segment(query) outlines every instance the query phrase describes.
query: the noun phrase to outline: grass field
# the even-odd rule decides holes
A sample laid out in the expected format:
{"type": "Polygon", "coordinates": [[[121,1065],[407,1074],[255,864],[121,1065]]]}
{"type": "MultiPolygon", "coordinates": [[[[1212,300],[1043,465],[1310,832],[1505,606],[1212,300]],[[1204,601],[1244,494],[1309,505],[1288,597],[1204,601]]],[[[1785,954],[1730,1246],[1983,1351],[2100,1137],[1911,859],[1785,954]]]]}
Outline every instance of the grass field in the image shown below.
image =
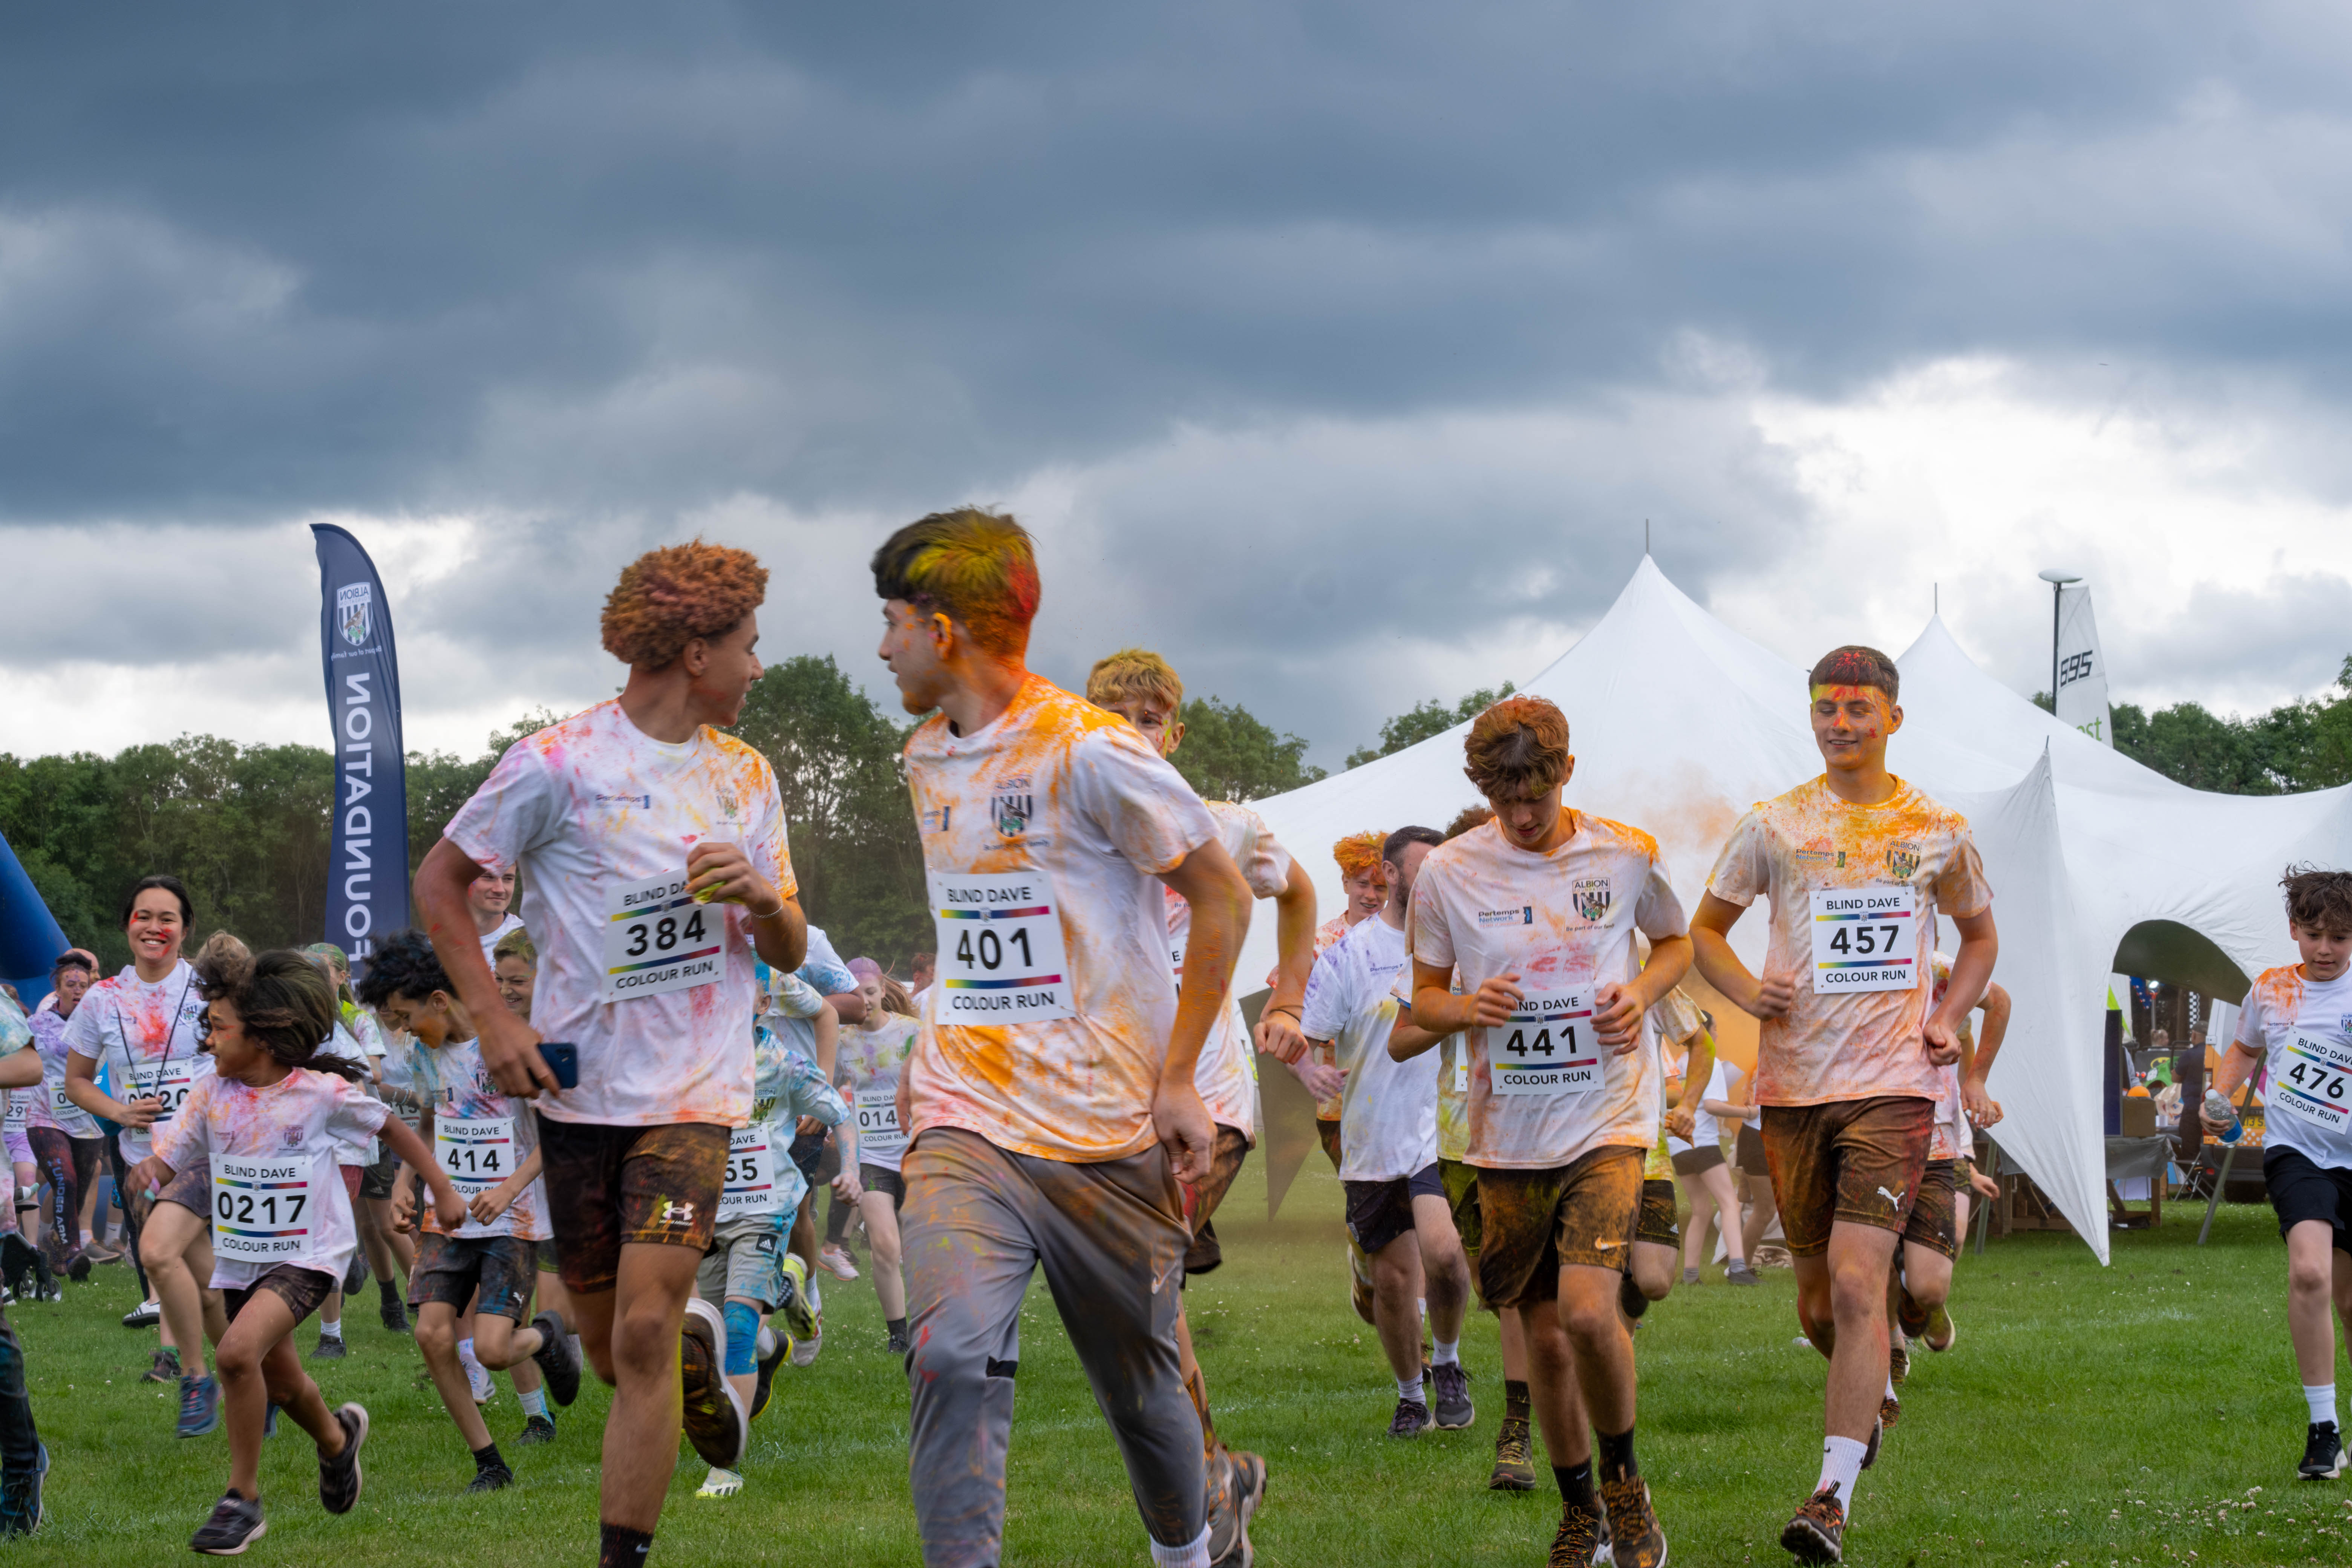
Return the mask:
{"type": "MultiPolygon", "coordinates": [[[[2267,1209],[2225,1209],[2210,1247],[2193,1247],[2197,1215],[2182,1208],[2160,1232],[2118,1235],[2109,1270],[2067,1237],[2017,1237],[1962,1260],[1954,1299],[1961,1336],[1950,1355],[1919,1358],[1901,1425],[1859,1489],[1848,1561],[1871,1564],[2339,1563],[2347,1561],[2347,1488],[2295,1480],[2305,1418],[2284,1329],[2284,1256],[2267,1209]]],[[[1540,1563],[1557,1518],[1557,1499],[1484,1489],[1503,1392],[1492,1323],[1477,1319],[1464,1341],[1480,1414],[1474,1429],[1392,1443],[1382,1435],[1394,1396],[1370,1333],[1347,1309],[1337,1180],[1317,1156],[1269,1225],[1255,1159],[1219,1219],[1228,1263],[1192,1288],[1193,1321],[1223,1433],[1270,1459],[1270,1493],[1253,1536],[1267,1565],[1540,1563]]],[[[494,1568],[592,1562],[603,1391],[586,1389],[550,1447],[509,1452],[520,1484],[486,1498],[459,1496],[471,1467],[407,1342],[375,1325],[372,1301],[352,1317],[352,1357],[320,1365],[330,1401],[359,1398],[373,1414],[365,1498],[352,1515],[331,1520],[316,1504],[314,1452],[291,1428],[270,1444],[263,1471],[270,1530],[249,1561],[352,1567],[424,1562],[494,1568]]],[[[1641,1335],[1641,1455],[1678,1564],[1778,1563],[1777,1531],[1816,1475],[1822,1363],[1795,1339],[1791,1276],[1770,1270],[1762,1289],[1732,1290],[1709,1279],[1654,1309],[1641,1335]]],[[[747,1492],[725,1503],[694,1499],[703,1467],[685,1455],[656,1550],[668,1563],[877,1564],[919,1561],[904,1479],[907,1389],[865,1281],[829,1291],[827,1347],[815,1368],[786,1373],[755,1436],[747,1492]]],[[[226,1483],[226,1439],[173,1440],[173,1402],[137,1381],[153,1338],[118,1327],[134,1295],[127,1270],[109,1268],[58,1305],[10,1310],[28,1352],[37,1415],[53,1455],[48,1524],[9,1560],[92,1568],[176,1558],[226,1483]]],[[[1025,1564],[1142,1563],[1145,1546],[1115,1453],[1042,1289],[1027,1306],[1010,1485],[1007,1561],[1025,1564]]],[[[490,1424],[503,1442],[521,1425],[504,1385],[490,1424]]]]}

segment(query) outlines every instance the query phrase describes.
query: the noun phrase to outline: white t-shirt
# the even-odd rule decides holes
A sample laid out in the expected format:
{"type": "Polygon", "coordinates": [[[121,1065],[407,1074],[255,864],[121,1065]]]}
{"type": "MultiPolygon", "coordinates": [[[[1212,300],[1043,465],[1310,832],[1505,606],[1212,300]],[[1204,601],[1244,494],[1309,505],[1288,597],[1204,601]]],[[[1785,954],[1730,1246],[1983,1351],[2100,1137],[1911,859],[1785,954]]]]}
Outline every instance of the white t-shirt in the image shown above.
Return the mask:
{"type": "MultiPolygon", "coordinates": [[[[1253,1041],[1230,984],[1223,1009],[1200,1055],[1195,1082],[1214,1123],[1239,1129],[1255,1144],[1257,1136],[1256,1093],[1253,1041]]],[[[1246,806],[1227,802],[1206,801],[1224,845],[1255,899],[1271,899],[1285,890],[1291,859],[1256,812],[1246,806]]],[[[1190,904],[1171,889],[1163,889],[1168,911],[1170,960],[1181,984],[1184,952],[1189,935],[1190,904]]]]}
{"type": "Polygon", "coordinates": [[[1348,1074],[1341,1094],[1342,1180],[1380,1183],[1410,1177],[1438,1158],[1437,1096],[1440,1053],[1432,1049],[1402,1063],[1391,1058],[1386,1047],[1401,1012],[1394,988],[1407,963],[1407,935],[1381,916],[1363,921],[1315,962],[1302,1009],[1302,1031],[1311,1039],[1331,1042],[1335,1062],[1348,1074]]]}
{"type": "MultiPolygon", "coordinates": [[[[184,1073],[190,1086],[213,1075],[213,1058],[203,1052],[196,1030],[205,1003],[195,985],[193,967],[184,958],[170,973],[152,984],[141,981],[132,965],[92,985],[68,1022],[64,1038],[67,1051],[94,1062],[110,1097],[126,1103],[141,1096],[142,1083],[178,1080],[184,1073]]],[[[124,1158],[136,1163],[152,1152],[151,1131],[125,1126],[117,1140],[124,1158]]]]}
{"type": "MultiPolygon", "coordinates": [[[[1516,972],[1526,994],[1592,992],[1602,983],[1631,981],[1638,973],[1635,930],[1656,941],[1685,933],[1686,921],[1654,839],[1635,828],[1579,811],[1572,837],[1546,855],[1517,849],[1489,822],[1431,850],[1415,881],[1411,921],[1414,961],[1454,972],[1465,994],[1491,977],[1516,972]]],[[[1513,1026],[1464,1031],[1471,1047],[1469,1165],[1493,1169],[1549,1169],[1565,1165],[1602,1143],[1648,1149],[1657,1138],[1662,1094],[1654,1032],[1644,1026],[1639,1048],[1622,1056],[1601,1045],[1588,1026],[1580,1049],[1598,1055],[1600,1084],[1586,1093],[1496,1095],[1492,1069],[1495,1050],[1507,1040],[1513,1026]]]]}
{"type": "MultiPolygon", "coordinates": [[[[1722,1131],[1718,1119],[1704,1109],[1703,1100],[1701,1107],[1695,1111],[1693,1121],[1693,1138],[1687,1142],[1669,1135],[1667,1142],[1671,1152],[1679,1153],[1719,1145],[1722,1131]]],[[[1714,1065],[1702,1100],[1727,1100],[1730,1096],[1738,1070],[1718,1057],[1714,1065]]]]}
{"type": "Polygon", "coordinates": [[[705,840],[740,843],[753,868],[786,899],[796,894],[777,785],[766,759],[746,743],[708,727],[678,745],[656,742],[637,730],[614,700],[517,742],[446,829],[446,837],[485,869],[523,868],[527,916],[541,957],[530,1023],[545,1040],[573,1042],[580,1057],[578,1088],[542,1095],[535,1104],[552,1120],[612,1125],[748,1124],[753,1098],[752,1025],[756,988],[749,910],[735,903],[696,906],[706,919],[719,921],[724,968],[720,979],[694,988],[606,1001],[604,940],[613,900],[621,888],[666,873],[683,875],[690,847],[705,840]]]}
{"type": "Polygon", "coordinates": [[[2265,970],[2251,987],[2242,1006],[2233,1042],[2250,1051],[2269,1053],[2264,1088],[2264,1148],[2292,1148],[2325,1169],[2352,1169],[2352,1125],[2341,1112],[2352,1100],[2352,971],[2330,983],[2305,980],[2298,964],[2265,970]],[[2295,1047],[2297,1035],[2317,1048],[2315,1053],[2295,1047]]]}
{"type": "Polygon", "coordinates": [[[480,936],[480,944],[484,958],[495,970],[497,944],[511,932],[524,929],[523,921],[510,911],[502,920],[499,924],[488,933],[480,936]]]}
{"type": "MultiPolygon", "coordinates": [[[[428,1142],[437,1162],[443,1160],[443,1122],[457,1130],[465,1123],[511,1122],[512,1142],[501,1157],[512,1159],[504,1174],[510,1176],[539,1145],[529,1102],[500,1092],[482,1061],[478,1040],[447,1043],[436,1050],[414,1044],[409,1055],[410,1078],[428,1101],[435,1123],[434,1136],[428,1142]]],[[[497,1220],[485,1226],[469,1216],[454,1234],[463,1238],[510,1236],[534,1241],[551,1236],[544,1177],[535,1178],[497,1220]]],[[[418,1222],[426,1232],[446,1234],[428,1193],[422,1201],[418,1222]]],[[[461,1151],[459,1168],[449,1172],[455,1181],[467,1174],[461,1151]]],[[[470,1189],[461,1184],[461,1194],[470,1195],[470,1189]]]]}
{"type": "MultiPolygon", "coordinates": [[[[320,1202],[309,1260],[299,1265],[340,1279],[358,1247],[349,1196],[335,1168],[340,1151],[372,1140],[388,1116],[388,1108],[336,1074],[294,1069],[277,1083],[258,1089],[210,1074],[196,1084],[180,1115],[157,1131],[156,1151],[176,1174],[216,1156],[282,1159],[296,1155],[314,1163],[313,1189],[320,1202]]],[[[249,1285],[271,1266],[216,1256],[210,1287],[233,1289],[249,1285]]]]}
{"type": "Polygon", "coordinates": [[[1053,904],[1074,1016],[984,1022],[992,992],[958,975],[956,946],[976,923],[940,917],[940,976],[927,995],[922,1034],[908,1067],[912,1142],[935,1125],[964,1128],[1011,1152],[1077,1163],[1125,1159],[1155,1143],[1150,1110],[1174,1023],[1176,996],[1160,874],[1219,835],[1215,821],[1192,788],[1128,721],[1030,675],[995,721],[962,737],[937,714],[910,736],[905,756],[937,916],[941,895],[993,874],[1017,878],[1053,904]]]}

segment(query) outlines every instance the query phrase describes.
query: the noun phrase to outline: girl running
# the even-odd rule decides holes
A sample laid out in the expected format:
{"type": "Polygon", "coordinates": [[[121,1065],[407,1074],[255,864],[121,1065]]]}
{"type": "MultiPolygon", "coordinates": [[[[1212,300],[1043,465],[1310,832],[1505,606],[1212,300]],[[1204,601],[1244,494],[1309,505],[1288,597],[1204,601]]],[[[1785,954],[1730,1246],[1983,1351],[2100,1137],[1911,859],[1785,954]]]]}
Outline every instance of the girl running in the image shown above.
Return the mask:
{"type": "Polygon", "coordinates": [[[842,1031],[838,1053],[840,1078],[846,1097],[853,1101],[858,1158],[859,1212],[866,1231],[876,1292],[886,1316],[889,1352],[901,1355],[907,1350],[906,1301],[898,1215],[906,1196],[899,1166],[907,1142],[896,1110],[900,1071],[919,1030],[911,1000],[900,983],[884,974],[873,959],[857,958],[848,965],[866,1006],[863,1021],[842,1031]]]}
{"type": "Polygon", "coordinates": [[[32,1014],[28,1020],[43,1066],[43,1080],[34,1091],[27,1134],[41,1177],[50,1191],[42,1243],[52,1269],[76,1281],[87,1280],[91,1269],[81,1227],[82,1202],[93,1186],[105,1143],[94,1119],[66,1097],[64,1089],[67,1068],[66,1028],[95,980],[94,965],[78,951],[61,957],[51,972],[54,1005],[32,1014]]]}

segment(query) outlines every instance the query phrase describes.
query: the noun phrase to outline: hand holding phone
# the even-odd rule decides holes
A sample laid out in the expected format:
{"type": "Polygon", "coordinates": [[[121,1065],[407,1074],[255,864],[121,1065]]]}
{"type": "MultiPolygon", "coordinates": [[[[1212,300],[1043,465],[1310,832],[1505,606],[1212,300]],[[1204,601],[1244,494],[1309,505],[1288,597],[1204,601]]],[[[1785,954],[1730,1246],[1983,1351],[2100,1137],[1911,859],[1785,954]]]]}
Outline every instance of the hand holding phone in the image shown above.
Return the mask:
{"type": "Polygon", "coordinates": [[[570,1042],[541,1041],[539,1047],[540,1054],[552,1074],[559,1088],[562,1089],[576,1089],[578,1082],[578,1056],[576,1045],[570,1042]]]}

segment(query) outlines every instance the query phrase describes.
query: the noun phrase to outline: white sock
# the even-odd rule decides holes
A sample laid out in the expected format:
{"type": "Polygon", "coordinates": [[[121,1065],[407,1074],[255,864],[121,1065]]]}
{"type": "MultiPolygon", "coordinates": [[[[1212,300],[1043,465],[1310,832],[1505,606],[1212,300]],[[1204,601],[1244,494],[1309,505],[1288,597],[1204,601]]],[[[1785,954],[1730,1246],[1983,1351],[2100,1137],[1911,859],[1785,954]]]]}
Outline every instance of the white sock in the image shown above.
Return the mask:
{"type": "Polygon", "coordinates": [[[1210,1530],[1205,1525],[1200,1536],[1188,1545],[1166,1546],[1153,1540],[1150,1543],[1150,1557],[1155,1568],[1210,1568],[1209,1546],[1210,1530]]]}
{"type": "Polygon", "coordinates": [[[1425,1322],[1428,1315],[1425,1298],[1416,1298],[1417,1309],[1421,1319],[1425,1322]]]}
{"type": "Polygon", "coordinates": [[[1836,1498],[1843,1507],[1849,1524],[1853,1511],[1853,1495],[1867,1445],[1863,1441],[1829,1436],[1825,1440],[1821,1477],[1816,1489],[1835,1485],[1838,1489],[1836,1498]]]}
{"type": "Polygon", "coordinates": [[[518,1391],[518,1398],[527,1417],[533,1415],[548,1418],[549,1415],[545,1400],[545,1392],[542,1388],[527,1392],[518,1391]]]}
{"type": "Polygon", "coordinates": [[[1896,1390],[1892,1379],[1890,1371],[1885,1385],[1885,1397],[1890,1399],[1899,1399],[1896,1390]]]}
{"type": "Polygon", "coordinates": [[[323,1338],[341,1339],[340,1319],[331,1321],[322,1317],[320,1321],[320,1331],[323,1338]]]}
{"type": "Polygon", "coordinates": [[[2336,1425],[2337,1421],[2335,1384],[2322,1385],[2302,1385],[2309,1411],[2309,1421],[2314,1424],[2336,1425]]]}
{"type": "Polygon", "coordinates": [[[1396,1378],[1397,1390],[1400,1399],[1419,1403],[1425,1399],[1424,1386],[1418,1373],[1406,1377],[1396,1378]]]}
{"type": "Polygon", "coordinates": [[[1458,1361],[1458,1349],[1459,1342],[1458,1338],[1454,1342],[1433,1341],[1433,1361],[1435,1365],[1455,1364],[1458,1361]]]}

